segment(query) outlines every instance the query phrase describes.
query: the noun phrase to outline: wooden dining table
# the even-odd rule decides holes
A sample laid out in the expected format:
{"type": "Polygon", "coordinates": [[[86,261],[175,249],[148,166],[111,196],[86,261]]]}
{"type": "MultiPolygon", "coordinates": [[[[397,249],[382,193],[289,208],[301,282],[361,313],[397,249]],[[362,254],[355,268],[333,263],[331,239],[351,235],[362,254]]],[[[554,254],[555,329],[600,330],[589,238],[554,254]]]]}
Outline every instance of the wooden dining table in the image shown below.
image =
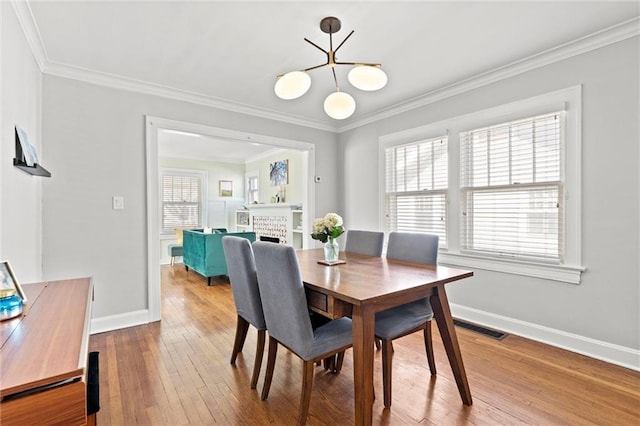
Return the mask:
{"type": "Polygon", "coordinates": [[[319,263],[323,258],[323,249],[307,249],[296,251],[309,305],[312,310],[330,318],[337,318],[350,315],[352,319],[355,410],[355,425],[371,425],[374,395],[373,382],[375,313],[396,306],[429,297],[436,321],[462,401],[466,405],[472,405],[472,398],[445,289],[445,284],[473,276],[473,272],[442,266],[416,264],[379,257],[374,257],[345,252],[340,253],[340,260],[346,263],[329,266],[319,263]]]}

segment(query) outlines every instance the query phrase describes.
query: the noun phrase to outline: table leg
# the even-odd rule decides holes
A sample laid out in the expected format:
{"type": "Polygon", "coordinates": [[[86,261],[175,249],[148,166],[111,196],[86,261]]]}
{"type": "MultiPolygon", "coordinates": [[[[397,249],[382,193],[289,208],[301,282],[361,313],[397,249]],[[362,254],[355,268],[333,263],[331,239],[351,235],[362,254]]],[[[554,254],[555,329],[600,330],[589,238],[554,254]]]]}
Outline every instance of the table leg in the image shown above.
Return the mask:
{"type": "Polygon", "coordinates": [[[444,284],[436,286],[430,300],[434,314],[450,364],[462,400],[465,405],[472,405],[472,398],[465,370],[459,345],[451,313],[447,296],[445,291],[444,284]]]}
{"type": "Polygon", "coordinates": [[[375,313],[371,306],[354,306],[352,317],[353,349],[354,369],[355,418],[355,425],[372,425],[373,391],[373,364],[374,356],[373,352],[374,344],[375,320],[375,313]]]}

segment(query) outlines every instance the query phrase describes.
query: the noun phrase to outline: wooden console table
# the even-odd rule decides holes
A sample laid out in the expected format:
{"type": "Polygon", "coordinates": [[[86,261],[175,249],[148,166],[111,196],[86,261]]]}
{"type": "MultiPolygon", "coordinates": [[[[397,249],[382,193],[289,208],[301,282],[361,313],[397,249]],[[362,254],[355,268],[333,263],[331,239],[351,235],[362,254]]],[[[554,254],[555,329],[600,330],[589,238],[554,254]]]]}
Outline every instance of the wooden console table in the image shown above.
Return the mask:
{"type": "Polygon", "coordinates": [[[93,284],[91,277],[23,285],[28,300],[23,307],[23,315],[0,323],[0,425],[51,424],[84,425],[95,421],[95,415],[88,419],[86,413],[88,358],[88,351],[93,284]]]}

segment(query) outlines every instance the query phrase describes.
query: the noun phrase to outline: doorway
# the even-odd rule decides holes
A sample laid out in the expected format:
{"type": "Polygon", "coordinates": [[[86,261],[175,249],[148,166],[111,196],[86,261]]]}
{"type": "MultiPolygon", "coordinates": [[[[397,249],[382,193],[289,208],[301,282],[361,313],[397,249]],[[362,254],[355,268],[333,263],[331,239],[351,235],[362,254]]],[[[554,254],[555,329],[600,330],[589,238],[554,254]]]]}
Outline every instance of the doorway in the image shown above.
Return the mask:
{"type": "Polygon", "coordinates": [[[281,148],[300,150],[303,154],[302,178],[304,182],[302,194],[302,201],[305,213],[305,225],[310,228],[310,218],[314,218],[315,210],[315,195],[312,177],[315,175],[315,156],[314,145],[310,143],[264,135],[250,133],[155,117],[146,116],[146,141],[147,183],[146,187],[147,209],[147,232],[148,302],[149,322],[161,320],[160,257],[160,195],[158,145],[158,132],[162,129],[188,133],[204,135],[231,142],[244,144],[255,143],[281,148]]]}

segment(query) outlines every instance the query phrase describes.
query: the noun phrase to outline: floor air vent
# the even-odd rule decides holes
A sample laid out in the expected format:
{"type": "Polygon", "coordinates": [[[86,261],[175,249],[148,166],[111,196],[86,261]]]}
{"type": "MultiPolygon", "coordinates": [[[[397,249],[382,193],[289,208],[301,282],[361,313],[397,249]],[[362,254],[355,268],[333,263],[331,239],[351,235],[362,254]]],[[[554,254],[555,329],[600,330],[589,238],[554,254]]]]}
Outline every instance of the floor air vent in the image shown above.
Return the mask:
{"type": "Polygon", "coordinates": [[[503,332],[487,328],[483,326],[478,325],[457,319],[454,319],[454,323],[456,326],[470,330],[498,340],[501,340],[508,335],[503,332]]]}

